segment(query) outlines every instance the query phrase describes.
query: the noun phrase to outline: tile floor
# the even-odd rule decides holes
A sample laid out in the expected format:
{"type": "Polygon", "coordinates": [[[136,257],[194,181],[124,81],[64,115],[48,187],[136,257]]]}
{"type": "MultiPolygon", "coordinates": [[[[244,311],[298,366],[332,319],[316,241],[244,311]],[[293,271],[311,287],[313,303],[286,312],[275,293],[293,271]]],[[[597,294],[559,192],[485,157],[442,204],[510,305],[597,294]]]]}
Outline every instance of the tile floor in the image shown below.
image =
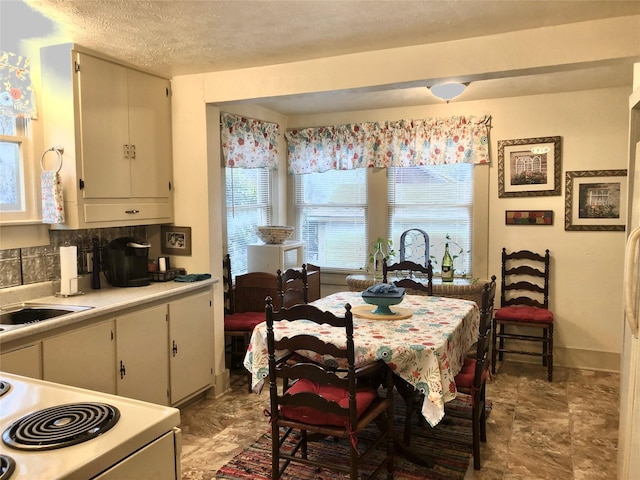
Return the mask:
{"type": "MultiPolygon", "coordinates": [[[[619,374],[555,367],[553,384],[546,381],[546,369],[536,365],[506,362],[499,366],[498,372],[488,384],[487,398],[493,400],[493,409],[488,419],[488,442],[482,446],[482,471],[476,472],[471,465],[465,479],[535,480],[540,479],[559,480],[612,479],[616,478],[617,443],[619,408],[619,374]]],[[[183,408],[181,413],[183,437],[182,466],[183,480],[208,480],[214,478],[216,470],[268,430],[268,418],[262,413],[268,406],[268,391],[258,395],[246,393],[246,376],[232,372],[232,390],[221,398],[203,400],[183,408]]]]}

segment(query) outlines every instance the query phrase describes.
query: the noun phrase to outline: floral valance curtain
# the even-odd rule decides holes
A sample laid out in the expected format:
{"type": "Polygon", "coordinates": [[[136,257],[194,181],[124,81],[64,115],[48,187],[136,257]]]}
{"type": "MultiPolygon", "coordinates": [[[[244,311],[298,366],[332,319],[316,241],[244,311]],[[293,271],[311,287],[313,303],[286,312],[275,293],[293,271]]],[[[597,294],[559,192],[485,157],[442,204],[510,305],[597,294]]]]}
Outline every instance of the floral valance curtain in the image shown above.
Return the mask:
{"type": "Polygon", "coordinates": [[[302,174],[327,171],[333,169],[345,170],[370,167],[402,167],[428,165],[463,163],[489,163],[488,134],[490,117],[457,116],[446,118],[432,118],[417,120],[403,120],[384,122],[373,122],[292,130],[285,133],[288,144],[288,172],[294,174],[302,174]]]}
{"type": "Polygon", "coordinates": [[[37,114],[35,96],[30,75],[30,58],[10,52],[0,51],[0,116],[37,119],[37,114]]]}
{"type": "Polygon", "coordinates": [[[221,140],[225,167],[237,168],[263,168],[278,169],[278,151],[277,139],[279,132],[279,124],[257,120],[222,112],[221,117],[221,140]]]}

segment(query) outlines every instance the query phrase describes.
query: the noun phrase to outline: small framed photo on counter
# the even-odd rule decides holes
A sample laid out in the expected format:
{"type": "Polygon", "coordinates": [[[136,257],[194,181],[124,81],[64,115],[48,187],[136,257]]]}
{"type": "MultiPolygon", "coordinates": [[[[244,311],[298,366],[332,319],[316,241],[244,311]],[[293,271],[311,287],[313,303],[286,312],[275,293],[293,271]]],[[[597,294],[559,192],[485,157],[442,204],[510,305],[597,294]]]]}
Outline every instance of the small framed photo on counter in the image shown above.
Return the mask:
{"type": "Polygon", "coordinates": [[[173,255],[180,255],[187,256],[191,255],[191,227],[165,226],[161,226],[161,250],[162,254],[173,255]]]}

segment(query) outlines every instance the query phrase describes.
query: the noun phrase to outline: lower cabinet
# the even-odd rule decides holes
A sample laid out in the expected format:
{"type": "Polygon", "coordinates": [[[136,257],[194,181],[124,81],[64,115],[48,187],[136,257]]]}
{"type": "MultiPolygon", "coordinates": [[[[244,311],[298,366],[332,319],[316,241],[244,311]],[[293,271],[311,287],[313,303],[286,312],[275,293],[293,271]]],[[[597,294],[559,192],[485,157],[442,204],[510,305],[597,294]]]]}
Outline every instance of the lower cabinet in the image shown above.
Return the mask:
{"type": "Polygon", "coordinates": [[[91,326],[82,328],[42,341],[43,380],[114,394],[116,393],[116,378],[114,368],[115,362],[115,342],[114,320],[109,320],[91,326]]]}
{"type": "Polygon", "coordinates": [[[205,292],[169,303],[169,319],[170,379],[171,404],[174,405],[211,385],[213,368],[213,310],[211,302],[211,289],[205,292]]]}
{"type": "Polygon", "coordinates": [[[212,302],[212,289],[121,315],[113,314],[116,318],[95,319],[98,323],[82,327],[0,354],[0,370],[53,382],[127,397],[163,405],[176,405],[203,391],[212,385],[213,369],[213,338],[214,324],[212,302]]]}
{"type": "Polygon", "coordinates": [[[4,353],[0,355],[0,371],[42,380],[42,365],[41,344],[37,343],[9,352],[4,353]]]}
{"type": "Polygon", "coordinates": [[[117,317],[116,322],[117,394],[122,396],[164,405],[169,405],[169,360],[167,349],[168,328],[167,305],[163,304],[126,315],[117,317]]]}

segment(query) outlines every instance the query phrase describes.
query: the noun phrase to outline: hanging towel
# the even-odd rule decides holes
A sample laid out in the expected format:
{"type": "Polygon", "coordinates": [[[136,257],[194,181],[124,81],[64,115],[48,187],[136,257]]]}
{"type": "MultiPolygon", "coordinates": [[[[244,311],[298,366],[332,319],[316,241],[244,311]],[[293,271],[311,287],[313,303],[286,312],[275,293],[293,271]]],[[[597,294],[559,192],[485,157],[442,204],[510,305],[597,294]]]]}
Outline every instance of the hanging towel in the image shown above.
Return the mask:
{"type": "Polygon", "coordinates": [[[58,172],[53,170],[47,170],[41,173],[42,210],[43,218],[43,223],[52,224],[64,223],[64,217],[63,196],[61,179],[58,172]]]}

